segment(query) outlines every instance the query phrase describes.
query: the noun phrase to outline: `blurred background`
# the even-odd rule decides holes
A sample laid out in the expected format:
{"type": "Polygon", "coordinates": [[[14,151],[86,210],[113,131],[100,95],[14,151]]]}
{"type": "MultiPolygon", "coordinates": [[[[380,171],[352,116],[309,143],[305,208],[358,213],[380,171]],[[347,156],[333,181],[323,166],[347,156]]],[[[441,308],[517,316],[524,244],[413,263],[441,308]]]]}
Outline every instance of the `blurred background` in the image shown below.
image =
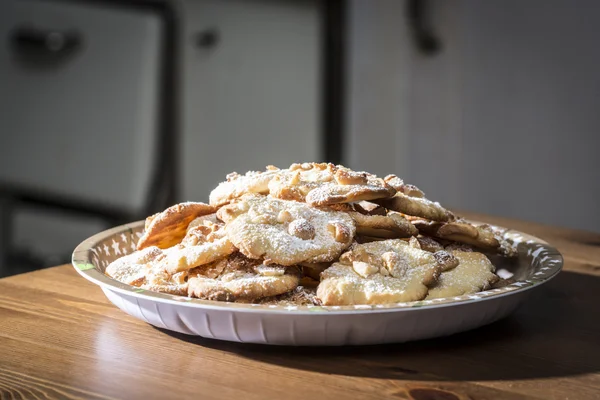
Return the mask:
{"type": "Polygon", "coordinates": [[[69,262],[72,249],[82,240],[109,227],[139,219],[181,200],[207,201],[210,190],[230,172],[262,169],[268,164],[285,167],[296,161],[328,161],[384,175],[392,172],[421,187],[428,196],[452,208],[600,232],[600,214],[595,210],[600,194],[600,54],[595,43],[600,36],[600,2],[592,0],[444,0],[151,0],[3,0],[0,4],[0,277],[69,262]]]}

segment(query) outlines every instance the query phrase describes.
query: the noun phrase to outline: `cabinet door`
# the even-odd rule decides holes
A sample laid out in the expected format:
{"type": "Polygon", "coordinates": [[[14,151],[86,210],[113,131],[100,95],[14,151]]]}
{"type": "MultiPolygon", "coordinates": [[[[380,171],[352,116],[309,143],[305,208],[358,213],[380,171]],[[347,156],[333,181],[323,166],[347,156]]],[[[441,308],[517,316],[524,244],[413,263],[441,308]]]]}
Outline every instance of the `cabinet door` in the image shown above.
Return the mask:
{"type": "Polygon", "coordinates": [[[182,192],[184,200],[207,200],[209,192],[232,171],[243,172],[254,169],[262,169],[267,165],[287,166],[294,161],[317,160],[320,155],[319,122],[320,117],[319,62],[319,16],[316,1],[227,0],[184,1],[185,31],[183,38],[184,67],[183,86],[184,93],[182,146],[181,150],[182,192]],[[219,38],[213,46],[203,47],[196,44],[196,34],[207,31],[214,32],[219,38]]]}
{"type": "Polygon", "coordinates": [[[136,211],[144,204],[152,165],[156,127],[161,22],[155,14],[144,11],[108,7],[97,2],[77,2],[22,0],[0,1],[0,181],[24,187],[136,211]],[[75,33],[80,45],[73,51],[60,57],[46,57],[48,51],[43,45],[26,48],[14,43],[15,32],[30,32],[30,27],[41,32],[75,33]]]}

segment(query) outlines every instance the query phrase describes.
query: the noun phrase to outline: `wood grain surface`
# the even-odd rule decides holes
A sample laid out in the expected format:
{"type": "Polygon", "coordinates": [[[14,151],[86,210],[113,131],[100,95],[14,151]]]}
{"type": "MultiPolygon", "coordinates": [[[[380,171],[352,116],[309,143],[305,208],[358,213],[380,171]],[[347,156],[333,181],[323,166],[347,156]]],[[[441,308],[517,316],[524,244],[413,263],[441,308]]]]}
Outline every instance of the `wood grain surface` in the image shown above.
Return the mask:
{"type": "Polygon", "coordinates": [[[0,399],[128,399],[145,398],[257,399],[386,398],[421,400],[544,399],[600,399],[600,235],[499,218],[463,213],[467,217],[518,229],[543,238],[558,247],[565,257],[565,270],[555,279],[536,290],[524,305],[510,317],[482,328],[444,338],[394,345],[329,348],[294,348],[229,343],[170,333],[153,327],[125,314],[107,301],[99,288],[79,277],[70,265],[52,268],[0,280],[0,399]]]}

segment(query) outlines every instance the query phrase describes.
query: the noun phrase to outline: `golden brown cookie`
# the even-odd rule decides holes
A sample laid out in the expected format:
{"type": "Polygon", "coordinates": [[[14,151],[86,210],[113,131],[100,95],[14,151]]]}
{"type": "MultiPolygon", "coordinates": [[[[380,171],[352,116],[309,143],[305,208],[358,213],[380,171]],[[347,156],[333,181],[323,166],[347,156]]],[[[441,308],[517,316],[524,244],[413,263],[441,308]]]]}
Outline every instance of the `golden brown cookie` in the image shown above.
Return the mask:
{"type": "Polygon", "coordinates": [[[459,265],[459,260],[450,252],[444,250],[440,250],[433,253],[434,257],[435,257],[437,262],[440,267],[442,272],[447,271],[453,269],[459,265]]]}
{"type": "Polygon", "coordinates": [[[213,224],[207,220],[206,224],[199,225],[189,230],[186,235],[180,243],[164,251],[164,257],[160,262],[158,266],[170,274],[174,274],[178,272],[184,271],[219,260],[233,253],[236,249],[226,235],[224,226],[220,224],[213,224]]]}
{"type": "Polygon", "coordinates": [[[220,183],[216,188],[212,190],[209,196],[209,203],[214,206],[220,206],[229,203],[233,200],[240,197],[245,194],[250,193],[268,194],[269,190],[268,185],[271,180],[283,171],[273,166],[267,166],[266,171],[250,171],[243,175],[234,172],[227,175],[226,181],[220,183]]]}
{"type": "Polygon", "coordinates": [[[361,244],[379,241],[387,240],[389,239],[378,237],[374,237],[362,235],[358,235],[355,238],[355,242],[356,240],[357,244],[361,244]]]}
{"type": "Polygon", "coordinates": [[[332,263],[331,262],[311,263],[306,262],[298,264],[302,269],[303,275],[320,282],[320,274],[325,270],[330,267],[332,263]]]}
{"type": "Polygon", "coordinates": [[[456,267],[458,264],[458,260],[449,252],[443,249],[440,244],[432,240],[423,240],[423,237],[419,238],[413,236],[409,239],[408,244],[412,247],[424,250],[433,253],[436,260],[442,271],[446,271],[456,267]]]}
{"type": "MultiPolygon", "coordinates": [[[[377,204],[371,202],[365,201],[361,201],[352,204],[355,211],[365,215],[380,215],[385,216],[389,212],[385,208],[377,204]]],[[[344,204],[343,202],[339,204],[344,204]]]]}
{"type": "Polygon", "coordinates": [[[285,200],[294,200],[304,202],[307,194],[312,190],[323,184],[334,180],[336,170],[336,166],[330,163],[304,163],[300,164],[296,163],[291,165],[285,172],[278,174],[269,182],[269,194],[273,197],[285,200]]]}
{"type": "Polygon", "coordinates": [[[222,222],[217,219],[217,215],[216,213],[213,213],[205,215],[196,218],[189,223],[187,229],[186,228],[186,233],[193,228],[194,228],[200,225],[204,225],[208,222],[215,224],[221,223],[222,222]]]}
{"type": "Polygon", "coordinates": [[[152,246],[120,258],[116,260],[107,267],[105,273],[109,276],[124,283],[153,291],[167,293],[177,295],[186,295],[187,291],[186,272],[170,275],[158,266],[165,256],[164,251],[155,246],[152,246]]]}
{"type": "Polygon", "coordinates": [[[424,221],[413,221],[413,223],[422,234],[435,237],[435,238],[453,241],[470,245],[480,248],[491,250],[498,249],[500,244],[493,232],[487,229],[473,225],[463,220],[459,220],[454,222],[441,223],[433,221],[424,221]]]}
{"type": "Polygon", "coordinates": [[[312,286],[302,286],[302,282],[295,289],[281,295],[261,299],[256,303],[269,305],[288,306],[311,305],[316,305],[318,306],[322,305],[318,298],[316,296],[316,285],[312,286]]]}
{"type": "Polygon", "coordinates": [[[188,278],[197,277],[195,276],[201,275],[205,277],[214,279],[218,277],[222,273],[224,269],[227,265],[227,260],[235,254],[235,252],[225,258],[209,263],[198,266],[188,270],[188,278]]]}
{"type": "Polygon", "coordinates": [[[356,172],[342,166],[337,166],[334,176],[334,181],[328,182],[321,185],[310,191],[306,196],[306,202],[312,206],[322,206],[340,203],[358,202],[361,201],[387,198],[393,196],[396,191],[381,179],[371,174],[364,172],[356,172]]]}
{"type": "Polygon", "coordinates": [[[144,283],[147,272],[159,261],[164,257],[163,251],[159,248],[155,246],[151,246],[144,249],[119,258],[108,265],[105,270],[105,274],[123,283],[135,286],[139,286],[144,283]]]}
{"type": "Polygon", "coordinates": [[[224,301],[251,302],[261,298],[279,295],[290,291],[297,287],[299,280],[299,275],[297,267],[287,267],[276,265],[265,265],[259,260],[251,260],[239,253],[234,253],[225,260],[225,265],[221,273],[216,277],[210,277],[199,274],[188,279],[188,292],[190,296],[209,300],[224,301]]]}
{"type": "Polygon", "coordinates": [[[518,250],[516,246],[512,243],[507,240],[506,236],[508,231],[506,228],[502,228],[486,224],[478,225],[478,229],[488,231],[493,234],[496,239],[500,244],[497,250],[498,253],[505,257],[513,258],[518,256],[518,250]]]}
{"type": "Polygon", "coordinates": [[[463,243],[453,242],[448,244],[443,248],[447,251],[451,252],[458,251],[467,252],[471,252],[475,251],[473,247],[463,243]]]}
{"type": "Polygon", "coordinates": [[[317,290],[317,297],[326,305],[380,304],[420,300],[428,294],[428,285],[433,284],[440,272],[440,267],[433,254],[413,247],[402,240],[393,239],[363,244],[354,245],[350,251],[343,254],[339,260],[321,274],[321,282],[317,290]]]}
{"type": "Polygon", "coordinates": [[[385,199],[375,200],[375,202],[391,210],[396,211],[411,216],[419,217],[434,221],[449,221],[454,218],[453,214],[449,211],[442,207],[439,203],[431,201],[425,198],[412,197],[398,191],[395,196],[385,199]]]}
{"type": "Polygon", "coordinates": [[[303,262],[326,262],[335,260],[342,251],[350,245],[355,234],[355,227],[352,218],[343,212],[323,210],[311,207],[304,203],[282,200],[260,195],[244,195],[240,201],[228,207],[226,232],[232,243],[246,256],[254,259],[263,258],[267,264],[293,265],[303,262]]]}
{"type": "Polygon", "coordinates": [[[144,289],[176,295],[183,296],[187,295],[187,278],[188,272],[186,271],[179,272],[171,275],[156,265],[147,272],[145,281],[140,287],[144,289]]]}
{"type": "Polygon", "coordinates": [[[456,268],[441,273],[435,285],[430,288],[427,298],[428,299],[459,296],[486,290],[499,279],[494,273],[495,267],[484,254],[476,252],[468,252],[454,251],[452,254],[460,261],[456,268]]]}
{"type": "Polygon", "coordinates": [[[407,184],[400,178],[395,175],[387,175],[384,179],[385,182],[391,186],[397,191],[411,197],[415,197],[424,198],[425,194],[417,187],[415,185],[407,184]]]}
{"type": "Polygon", "coordinates": [[[438,251],[444,250],[444,248],[439,242],[429,237],[420,235],[415,238],[418,242],[421,249],[434,253],[438,251]]]}
{"type": "Polygon", "coordinates": [[[138,240],[137,249],[140,250],[148,247],[155,246],[164,249],[168,248],[180,242],[185,235],[190,222],[198,217],[214,213],[216,211],[215,207],[203,203],[195,202],[187,202],[174,205],[161,212],[150,217],[146,220],[144,235],[138,240]]]}
{"type": "Polygon", "coordinates": [[[394,238],[410,237],[418,234],[418,230],[406,219],[400,214],[395,212],[391,212],[387,215],[383,216],[379,215],[365,215],[355,211],[347,212],[355,222],[357,234],[368,237],[383,238],[387,239],[394,238]]]}

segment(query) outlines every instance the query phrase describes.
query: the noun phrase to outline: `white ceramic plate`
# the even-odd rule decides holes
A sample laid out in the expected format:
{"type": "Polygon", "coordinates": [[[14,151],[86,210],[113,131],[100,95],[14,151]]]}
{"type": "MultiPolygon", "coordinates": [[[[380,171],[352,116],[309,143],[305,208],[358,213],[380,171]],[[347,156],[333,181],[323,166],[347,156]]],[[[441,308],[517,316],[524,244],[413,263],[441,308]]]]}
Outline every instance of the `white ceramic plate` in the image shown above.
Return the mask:
{"type": "Polygon", "coordinates": [[[423,301],[370,306],[287,306],[228,303],[196,299],[148,291],[121,283],[105,275],[104,270],[109,263],[119,257],[132,252],[144,228],[144,221],[139,221],[102,232],[82,242],[74,251],[72,261],[75,268],[83,277],[99,286],[111,302],[125,312],[157,327],[192,335],[229,341],[284,345],[314,345],[325,346],[374,344],[400,342],[444,336],[488,324],[506,316],[522,303],[531,291],[560,272],[563,262],[562,257],[556,249],[540,239],[515,231],[507,231],[506,238],[518,245],[519,257],[511,262],[499,258],[491,260],[496,264],[498,274],[505,278],[511,276],[517,281],[507,286],[470,295],[423,301]]]}

